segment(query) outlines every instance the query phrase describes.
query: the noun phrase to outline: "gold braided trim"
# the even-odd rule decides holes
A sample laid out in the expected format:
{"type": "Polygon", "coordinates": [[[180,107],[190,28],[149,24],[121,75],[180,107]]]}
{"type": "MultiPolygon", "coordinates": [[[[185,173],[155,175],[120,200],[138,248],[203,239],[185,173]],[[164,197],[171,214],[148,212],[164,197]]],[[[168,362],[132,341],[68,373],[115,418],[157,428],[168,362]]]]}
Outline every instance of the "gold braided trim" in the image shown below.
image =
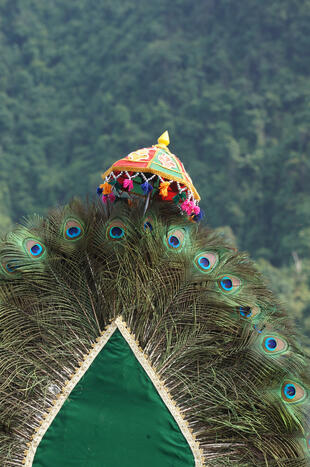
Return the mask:
{"type": "Polygon", "coordinates": [[[135,356],[145,371],[152,382],[163,401],[177,423],[181,431],[192,451],[195,461],[195,467],[205,467],[204,461],[203,452],[195,438],[193,431],[190,428],[187,422],[183,417],[181,412],[164,383],[160,379],[149,360],[136,340],[134,335],[126,325],[126,323],[120,315],[115,322],[120,332],[129,345],[135,356]]]}
{"type": "Polygon", "coordinates": [[[187,422],[183,417],[181,412],[168,390],[160,379],[149,360],[136,340],[134,335],[126,325],[122,318],[118,317],[115,321],[110,324],[93,345],[93,347],[80,364],[80,366],[67,382],[50,409],[45,415],[40,425],[37,429],[28,448],[25,452],[25,457],[22,463],[27,467],[32,466],[36,451],[42,439],[66,400],[74,388],[78,383],[115,331],[117,327],[130,347],[135,356],[149,377],[166,406],[174,418],[191,449],[195,460],[195,467],[205,467],[202,449],[201,450],[193,432],[190,428],[187,422]]]}
{"type": "Polygon", "coordinates": [[[30,467],[32,466],[36,451],[42,439],[66,400],[74,388],[78,383],[102,349],[118,327],[113,321],[107,328],[97,339],[89,353],[85,355],[84,361],[80,362],[80,366],[68,381],[58,396],[50,410],[46,414],[40,425],[36,430],[36,432],[28,449],[25,453],[25,457],[23,463],[26,467],[30,467]]]}

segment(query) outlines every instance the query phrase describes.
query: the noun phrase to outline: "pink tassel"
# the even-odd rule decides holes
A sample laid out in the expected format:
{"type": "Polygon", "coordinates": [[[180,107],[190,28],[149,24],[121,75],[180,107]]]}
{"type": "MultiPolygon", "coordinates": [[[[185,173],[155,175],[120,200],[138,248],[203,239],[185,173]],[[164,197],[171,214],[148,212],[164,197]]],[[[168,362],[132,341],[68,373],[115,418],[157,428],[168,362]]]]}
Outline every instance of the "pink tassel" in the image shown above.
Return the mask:
{"type": "Polygon", "coordinates": [[[190,202],[189,200],[185,200],[181,205],[181,209],[187,213],[189,215],[190,215],[192,211],[192,206],[191,208],[190,202]]]}
{"type": "Polygon", "coordinates": [[[108,200],[112,202],[112,203],[114,202],[116,198],[114,194],[115,193],[111,193],[108,195],[103,195],[102,197],[102,201],[105,205],[106,204],[108,200]]]}
{"type": "Polygon", "coordinates": [[[128,189],[128,191],[131,191],[133,188],[133,181],[130,179],[125,179],[123,182],[123,187],[128,189]]]}
{"type": "Polygon", "coordinates": [[[187,214],[190,216],[192,213],[195,207],[195,203],[191,201],[190,200],[188,207],[187,214]]]}
{"type": "Polygon", "coordinates": [[[198,215],[200,211],[200,208],[196,205],[194,201],[185,200],[181,205],[181,209],[186,212],[189,216],[194,212],[195,215],[198,215]]]}
{"type": "Polygon", "coordinates": [[[188,200],[185,200],[181,205],[181,209],[185,211],[187,210],[188,206],[188,200]]]}

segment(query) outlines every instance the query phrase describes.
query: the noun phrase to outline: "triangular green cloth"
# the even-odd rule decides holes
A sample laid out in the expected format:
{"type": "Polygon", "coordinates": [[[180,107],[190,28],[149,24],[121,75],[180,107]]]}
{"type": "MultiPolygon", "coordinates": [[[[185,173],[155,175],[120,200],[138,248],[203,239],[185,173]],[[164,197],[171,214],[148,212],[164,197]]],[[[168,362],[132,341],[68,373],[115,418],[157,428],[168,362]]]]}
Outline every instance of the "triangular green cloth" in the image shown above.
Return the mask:
{"type": "Polygon", "coordinates": [[[87,371],[72,391],[45,434],[37,449],[33,463],[33,467],[192,467],[196,464],[191,449],[170,412],[119,330],[117,329],[95,359],[87,371]]]}

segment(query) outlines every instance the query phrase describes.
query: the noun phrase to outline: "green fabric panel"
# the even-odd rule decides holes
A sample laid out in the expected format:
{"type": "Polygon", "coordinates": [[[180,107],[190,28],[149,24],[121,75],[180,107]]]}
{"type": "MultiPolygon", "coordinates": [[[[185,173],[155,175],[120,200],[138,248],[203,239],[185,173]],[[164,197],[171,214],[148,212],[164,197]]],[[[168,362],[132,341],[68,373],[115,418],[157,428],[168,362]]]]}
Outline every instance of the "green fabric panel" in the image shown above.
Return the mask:
{"type": "Polygon", "coordinates": [[[192,452],[177,424],[120,332],[116,330],[83,377],[73,390],[44,436],[37,450],[33,464],[34,467],[167,467],[189,467],[195,465],[192,452]]]}
{"type": "Polygon", "coordinates": [[[174,155],[170,154],[163,150],[158,150],[155,156],[150,165],[150,168],[160,172],[162,176],[168,179],[172,176],[180,178],[179,179],[181,183],[184,179],[184,175],[182,169],[178,165],[175,159],[174,155]],[[164,159],[160,160],[163,156],[164,159]]]}

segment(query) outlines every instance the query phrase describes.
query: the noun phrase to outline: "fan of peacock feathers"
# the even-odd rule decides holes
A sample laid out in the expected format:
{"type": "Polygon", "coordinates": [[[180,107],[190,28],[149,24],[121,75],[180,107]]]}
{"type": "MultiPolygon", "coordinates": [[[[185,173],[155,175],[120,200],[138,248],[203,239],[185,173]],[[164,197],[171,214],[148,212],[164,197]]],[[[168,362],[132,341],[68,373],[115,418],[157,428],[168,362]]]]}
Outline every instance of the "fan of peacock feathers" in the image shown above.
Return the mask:
{"type": "MultiPolygon", "coordinates": [[[[105,182],[99,189],[101,201],[86,205],[75,199],[67,206],[53,210],[47,218],[32,217],[4,238],[1,245],[0,319],[1,338],[0,357],[0,466],[68,467],[136,467],[235,466],[275,466],[298,467],[310,465],[309,366],[291,322],[246,254],[236,251],[217,233],[199,224],[198,196],[189,178],[177,179],[141,165],[148,156],[145,148],[127,156],[127,166],[111,168],[104,176],[105,182]]],[[[166,148],[167,142],[160,141],[152,150],[151,158],[160,157],[167,170],[173,169],[174,156],[166,148]]]]}

